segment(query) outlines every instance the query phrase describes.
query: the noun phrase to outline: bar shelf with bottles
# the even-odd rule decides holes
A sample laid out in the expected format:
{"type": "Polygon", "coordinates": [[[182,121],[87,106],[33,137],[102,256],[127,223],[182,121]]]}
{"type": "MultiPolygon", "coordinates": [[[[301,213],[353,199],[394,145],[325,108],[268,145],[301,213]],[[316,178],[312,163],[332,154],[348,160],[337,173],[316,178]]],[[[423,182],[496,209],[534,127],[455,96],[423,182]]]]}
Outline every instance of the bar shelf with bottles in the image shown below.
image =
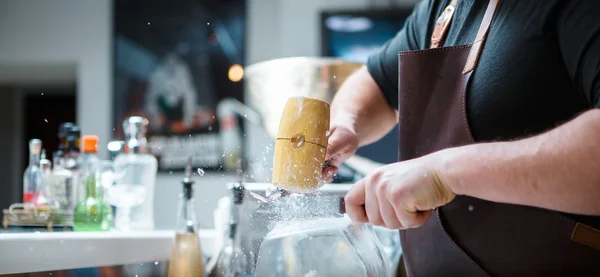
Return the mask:
{"type": "Polygon", "coordinates": [[[126,119],[123,124],[127,140],[122,143],[110,142],[111,160],[101,161],[96,155],[100,142],[99,137],[92,135],[82,135],[79,127],[73,123],[68,122],[60,124],[58,132],[59,144],[58,149],[52,156],[52,163],[46,156],[40,139],[32,139],[29,143],[30,156],[29,164],[24,173],[22,203],[16,203],[3,210],[3,230],[11,228],[36,228],[48,231],[67,230],[84,231],[133,230],[154,230],[154,222],[152,210],[157,169],[157,159],[150,154],[146,138],[148,119],[135,116],[126,119]]]}

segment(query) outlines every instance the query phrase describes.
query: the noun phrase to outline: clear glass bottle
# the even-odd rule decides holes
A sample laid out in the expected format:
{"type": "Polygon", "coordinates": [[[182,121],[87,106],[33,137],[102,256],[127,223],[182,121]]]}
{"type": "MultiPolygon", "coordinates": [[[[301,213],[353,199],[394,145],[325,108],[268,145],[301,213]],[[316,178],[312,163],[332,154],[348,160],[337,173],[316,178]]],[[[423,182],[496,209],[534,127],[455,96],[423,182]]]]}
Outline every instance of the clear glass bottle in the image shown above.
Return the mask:
{"type": "Polygon", "coordinates": [[[228,277],[246,277],[251,276],[251,270],[249,267],[249,259],[241,246],[241,240],[239,236],[236,223],[230,222],[229,230],[227,238],[225,240],[223,250],[223,258],[222,267],[220,266],[223,272],[221,276],[228,277]]]}
{"type": "Polygon", "coordinates": [[[72,181],[73,186],[68,190],[69,201],[74,204],[78,203],[84,198],[85,194],[85,188],[78,185],[82,182],[79,179],[80,175],[81,153],[80,155],[81,147],[81,132],[78,126],[71,125],[68,131],[66,142],[67,140],[65,155],[63,163],[63,167],[71,172],[72,177],[72,181]]]}
{"type": "Polygon", "coordinates": [[[84,153],[82,157],[80,184],[85,186],[85,196],[83,200],[76,205],[74,213],[73,225],[74,231],[108,231],[112,226],[112,211],[110,207],[103,199],[103,188],[100,183],[99,168],[99,160],[96,155],[98,144],[98,136],[83,136],[82,140],[84,153]]]}
{"type": "Polygon", "coordinates": [[[74,178],[72,172],[64,167],[65,159],[63,150],[57,150],[53,156],[53,165],[50,183],[50,189],[62,212],[71,213],[73,212],[77,203],[75,200],[74,193],[75,187],[74,178]]]}
{"type": "Polygon", "coordinates": [[[119,196],[116,202],[111,204],[117,207],[115,226],[118,229],[150,230],[154,229],[154,215],[153,217],[154,191],[158,164],[156,158],[150,154],[146,137],[148,122],[147,118],[135,116],[126,119],[123,124],[125,134],[127,138],[126,143],[126,149],[125,153],[119,154],[114,161],[115,181],[115,185],[110,188],[110,192],[112,196],[119,196]]]}
{"type": "Polygon", "coordinates": [[[183,182],[183,192],[181,196],[177,218],[177,228],[168,269],[168,277],[204,277],[205,275],[203,259],[203,255],[197,230],[193,184],[194,183],[191,179],[191,157],[186,170],[186,176],[183,182]]]}
{"type": "Polygon", "coordinates": [[[41,174],[39,166],[41,149],[42,145],[42,141],[38,139],[32,139],[29,143],[29,149],[30,155],[29,160],[29,164],[24,173],[23,182],[23,203],[29,203],[34,197],[35,192],[41,180],[41,174]]]}
{"type": "Polygon", "coordinates": [[[223,277],[244,277],[251,276],[252,270],[253,258],[251,251],[245,252],[241,245],[242,243],[239,230],[240,214],[240,207],[243,203],[245,189],[242,183],[242,178],[241,163],[238,159],[237,163],[239,178],[239,183],[232,186],[230,190],[232,195],[231,199],[227,230],[225,233],[225,238],[221,252],[214,272],[211,272],[210,277],[222,276],[223,277]]]}
{"type": "Polygon", "coordinates": [[[50,161],[46,157],[45,150],[42,150],[40,161],[40,181],[36,189],[34,196],[31,201],[38,209],[56,210],[60,207],[58,203],[53,196],[50,184],[51,178],[51,171],[52,165],[50,161]]]}

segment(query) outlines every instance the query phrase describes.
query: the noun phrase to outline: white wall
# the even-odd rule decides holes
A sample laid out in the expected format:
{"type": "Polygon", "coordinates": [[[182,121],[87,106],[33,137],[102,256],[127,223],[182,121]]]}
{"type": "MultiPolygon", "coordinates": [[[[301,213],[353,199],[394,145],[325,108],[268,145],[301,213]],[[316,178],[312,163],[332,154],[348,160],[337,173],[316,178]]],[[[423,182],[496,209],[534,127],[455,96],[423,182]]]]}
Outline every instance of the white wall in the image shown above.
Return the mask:
{"type": "MultiPolygon", "coordinates": [[[[78,0],[0,0],[0,65],[17,67],[42,65],[47,66],[56,65],[57,70],[76,63],[77,105],[77,120],[81,127],[83,133],[97,135],[106,142],[111,134],[110,126],[112,97],[111,56],[111,9],[109,0],[82,1],[78,0]]],[[[107,149],[101,148],[101,156],[106,157],[107,149]]]]}
{"type": "MultiPolygon", "coordinates": [[[[76,64],[77,102],[77,120],[85,134],[97,134],[103,142],[109,141],[111,134],[112,90],[112,39],[111,0],[0,0],[0,68],[5,68],[42,65],[51,67],[56,64],[56,70],[76,64]]],[[[290,56],[314,56],[319,54],[320,25],[318,12],[322,9],[366,8],[374,3],[379,6],[388,4],[388,0],[248,0],[248,22],[247,53],[246,65],[274,58],[290,56]]],[[[174,221],[177,198],[179,176],[169,175],[158,176],[156,198],[157,225],[168,228],[174,221]]],[[[204,226],[212,226],[212,213],[218,198],[226,194],[224,183],[236,179],[232,176],[217,176],[209,181],[198,180],[197,197],[198,217],[204,226]]],[[[249,135],[248,145],[255,146],[269,143],[262,132],[254,128],[249,135]]],[[[272,153],[261,147],[251,147],[253,157],[262,156],[272,157],[272,153]]],[[[419,0],[393,0],[402,5],[411,5],[419,0]]],[[[101,148],[101,157],[107,157],[106,148],[101,148]]],[[[19,76],[23,81],[36,76],[19,76]]],[[[65,74],[57,74],[61,78],[65,78],[65,74]]],[[[24,74],[32,73],[25,69],[24,74]]],[[[0,82],[3,74],[0,70],[0,82]]]]}

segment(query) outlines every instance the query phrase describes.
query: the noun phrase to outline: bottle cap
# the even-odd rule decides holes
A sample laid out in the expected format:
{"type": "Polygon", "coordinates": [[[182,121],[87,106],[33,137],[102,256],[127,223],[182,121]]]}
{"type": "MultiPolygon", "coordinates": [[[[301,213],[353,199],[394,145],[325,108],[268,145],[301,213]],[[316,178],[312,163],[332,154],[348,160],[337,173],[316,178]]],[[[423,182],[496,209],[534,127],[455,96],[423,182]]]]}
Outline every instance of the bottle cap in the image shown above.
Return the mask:
{"type": "Polygon", "coordinates": [[[126,138],[126,146],[125,153],[148,153],[147,140],[145,136],[147,131],[147,127],[149,122],[146,118],[138,116],[133,116],[127,118],[123,123],[123,127],[126,138]]]}
{"type": "Polygon", "coordinates": [[[145,135],[147,131],[147,127],[149,123],[148,119],[138,116],[132,116],[124,120],[123,125],[124,132],[126,136],[132,137],[136,137],[140,135],[145,135]]]}
{"type": "Polygon", "coordinates": [[[70,129],[74,126],[74,124],[70,122],[64,122],[59,125],[58,137],[61,138],[66,138],[69,133],[70,129]]]}
{"type": "Polygon", "coordinates": [[[42,141],[39,139],[31,139],[29,143],[29,147],[30,153],[35,154],[40,154],[42,145],[42,141]]]}
{"type": "Polygon", "coordinates": [[[69,128],[68,135],[66,136],[71,137],[80,137],[81,135],[81,131],[79,127],[74,125],[73,125],[69,128]]]}
{"type": "Polygon", "coordinates": [[[85,135],[82,137],[83,151],[85,153],[95,153],[97,152],[99,139],[98,136],[92,135],[85,135]]]}

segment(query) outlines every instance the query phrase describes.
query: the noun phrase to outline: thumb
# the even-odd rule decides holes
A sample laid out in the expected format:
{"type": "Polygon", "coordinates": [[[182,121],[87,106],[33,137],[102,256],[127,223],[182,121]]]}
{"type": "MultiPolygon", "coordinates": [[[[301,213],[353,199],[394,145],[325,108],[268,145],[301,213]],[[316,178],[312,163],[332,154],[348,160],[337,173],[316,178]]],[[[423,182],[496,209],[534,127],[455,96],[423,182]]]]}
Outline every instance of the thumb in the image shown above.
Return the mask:
{"type": "Polygon", "coordinates": [[[343,149],[343,148],[342,138],[340,138],[340,133],[336,131],[337,127],[331,127],[330,132],[328,140],[327,150],[325,158],[326,161],[329,161],[336,157],[343,149]]]}

